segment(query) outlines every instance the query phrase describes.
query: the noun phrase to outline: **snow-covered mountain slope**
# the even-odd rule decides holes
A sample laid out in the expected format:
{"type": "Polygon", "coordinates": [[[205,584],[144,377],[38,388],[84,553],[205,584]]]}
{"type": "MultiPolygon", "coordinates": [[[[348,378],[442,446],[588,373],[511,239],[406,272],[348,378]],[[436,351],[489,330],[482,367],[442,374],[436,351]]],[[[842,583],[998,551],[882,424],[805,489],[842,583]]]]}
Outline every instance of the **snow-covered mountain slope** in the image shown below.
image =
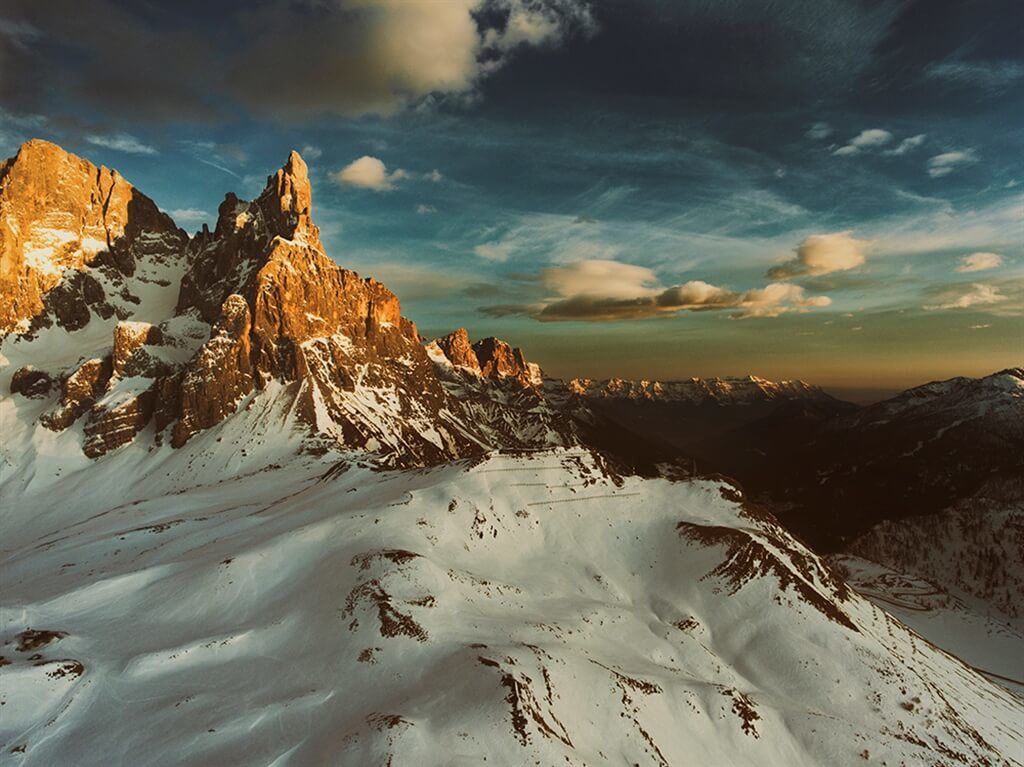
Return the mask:
{"type": "Polygon", "coordinates": [[[860,557],[842,554],[830,556],[828,560],[855,590],[900,620],[930,642],[961,659],[989,678],[1020,696],[1024,696],[1024,631],[1020,621],[1010,619],[1002,612],[992,608],[991,603],[951,587],[940,587],[936,582],[899,572],[860,557]]]}
{"type": "Polygon", "coordinates": [[[522,456],[500,455],[423,470],[379,472],[355,460],[332,465],[327,456],[308,455],[285,467],[212,476],[184,471],[198,452],[232,452],[210,433],[155,458],[136,443],[57,483],[21,492],[4,536],[0,739],[7,762],[24,765],[482,764],[667,765],[1022,764],[1024,702],[934,647],[857,594],[734,488],[716,481],[677,482],[614,476],[586,450],[562,449],[522,456]],[[130,472],[130,461],[163,460],[166,471],[130,472]]]}
{"type": "Polygon", "coordinates": [[[940,513],[882,522],[847,546],[846,552],[925,579],[955,593],[968,594],[1002,613],[1024,631],[1024,476],[998,480],[991,480],[978,492],[940,513]]]}
{"type": "MultiPolygon", "coordinates": [[[[1014,368],[976,379],[958,378],[922,386],[853,413],[827,421],[804,445],[782,457],[774,485],[768,489],[776,499],[793,504],[795,510],[784,519],[814,544],[836,551],[881,521],[936,514],[982,490],[987,483],[1013,480],[1024,476],[1024,369],[1014,368]]],[[[1018,491],[1010,501],[1024,505],[1024,494],[1018,491]]]]}

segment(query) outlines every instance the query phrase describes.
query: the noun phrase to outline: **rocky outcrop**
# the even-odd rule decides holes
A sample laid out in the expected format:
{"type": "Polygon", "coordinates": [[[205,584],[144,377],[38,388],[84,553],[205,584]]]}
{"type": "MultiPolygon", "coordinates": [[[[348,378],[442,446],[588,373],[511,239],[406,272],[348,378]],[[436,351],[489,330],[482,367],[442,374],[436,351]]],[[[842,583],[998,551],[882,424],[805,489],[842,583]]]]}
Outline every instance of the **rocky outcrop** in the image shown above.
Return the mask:
{"type": "Polygon", "coordinates": [[[459,328],[448,335],[434,341],[452,365],[470,370],[476,373],[481,373],[480,364],[469,338],[467,330],[463,328],[459,328]]]}
{"type": "Polygon", "coordinates": [[[101,270],[115,290],[123,287],[121,278],[134,273],[138,259],[170,259],[183,252],[188,238],[149,198],[141,194],[115,171],[89,163],[46,141],[34,140],[23,144],[16,156],[0,166],[0,332],[56,323],[73,330],[86,324],[92,307],[108,318],[116,309],[99,282],[88,271],[101,270]]]}
{"type": "Polygon", "coordinates": [[[512,382],[525,387],[539,387],[543,380],[543,375],[538,365],[528,362],[522,349],[513,347],[500,339],[493,337],[486,338],[471,344],[466,328],[459,328],[448,335],[434,340],[427,347],[436,359],[442,360],[461,371],[496,382],[512,382]]]}
{"type": "Polygon", "coordinates": [[[251,325],[249,307],[243,296],[231,295],[225,300],[211,337],[189,363],[179,385],[179,419],[173,428],[172,445],[178,448],[197,432],[215,425],[234,412],[239,401],[252,391],[254,383],[251,359],[250,333],[251,325]]]}
{"type": "Polygon", "coordinates": [[[479,362],[481,374],[486,377],[498,380],[511,379],[525,386],[541,384],[542,376],[539,367],[527,361],[522,349],[513,347],[500,339],[492,337],[480,340],[472,346],[479,362]]]}
{"type": "Polygon", "coordinates": [[[66,429],[86,411],[105,390],[110,380],[113,369],[111,357],[89,359],[62,380],[60,401],[57,408],[41,417],[42,424],[48,428],[55,431],[66,429]]]}
{"type": "Polygon", "coordinates": [[[44,398],[49,396],[54,386],[53,378],[45,371],[37,370],[30,365],[20,368],[13,374],[10,385],[11,394],[18,394],[30,398],[44,398]]]}
{"type": "Polygon", "coordinates": [[[150,384],[144,388],[128,387],[117,389],[111,392],[92,408],[84,426],[85,440],[82,451],[90,458],[95,458],[131,442],[134,438],[149,422],[153,415],[155,395],[155,388],[150,384]]]}
{"type": "Polygon", "coordinates": [[[163,334],[158,326],[143,322],[121,322],[114,328],[112,357],[114,374],[122,377],[135,376],[157,377],[159,373],[159,361],[146,351],[145,346],[160,346],[163,342],[163,334]]]}

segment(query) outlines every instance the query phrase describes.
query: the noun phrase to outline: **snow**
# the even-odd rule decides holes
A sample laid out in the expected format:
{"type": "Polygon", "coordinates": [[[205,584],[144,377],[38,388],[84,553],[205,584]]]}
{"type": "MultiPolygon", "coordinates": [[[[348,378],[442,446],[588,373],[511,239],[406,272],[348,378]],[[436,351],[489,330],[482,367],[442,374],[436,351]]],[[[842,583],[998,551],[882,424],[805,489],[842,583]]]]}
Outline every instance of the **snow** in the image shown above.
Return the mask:
{"type": "Polygon", "coordinates": [[[611,477],[585,450],[553,450],[414,471],[374,472],[357,456],[292,454],[276,391],[250,401],[241,415],[197,436],[183,450],[125,448],[47,487],[10,493],[2,536],[0,638],[9,642],[28,627],[68,633],[39,650],[45,659],[74,659],[85,673],[52,679],[8,644],[12,690],[4,684],[0,737],[5,751],[24,745],[23,765],[142,763],[151,765],[352,764],[626,764],[793,765],[858,764],[865,749],[873,763],[931,764],[942,759],[938,743],[976,762],[1020,764],[1022,701],[920,640],[881,610],[855,595],[843,602],[833,588],[790,556],[814,558],[768,521],[749,516],[714,482],[611,477]],[[769,572],[734,587],[713,572],[728,556],[723,546],[683,540],[676,530],[680,521],[708,530],[729,529],[763,543],[769,559],[837,605],[856,630],[832,620],[769,572]]]}

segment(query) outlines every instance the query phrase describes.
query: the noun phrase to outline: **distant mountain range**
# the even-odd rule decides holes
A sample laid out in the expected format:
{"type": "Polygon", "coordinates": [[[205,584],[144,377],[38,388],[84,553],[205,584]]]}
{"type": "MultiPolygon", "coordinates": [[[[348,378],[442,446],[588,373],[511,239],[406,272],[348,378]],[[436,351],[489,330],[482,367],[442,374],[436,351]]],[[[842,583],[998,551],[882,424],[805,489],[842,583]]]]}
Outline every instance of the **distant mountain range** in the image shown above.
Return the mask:
{"type": "Polygon", "coordinates": [[[1013,569],[1014,552],[996,550],[1021,529],[1013,479],[1021,469],[1022,372],[929,385],[868,408],[856,408],[802,382],[773,383],[756,378],[654,382],[549,380],[524,352],[495,337],[472,341],[466,329],[424,340],[386,286],[338,266],[324,251],[314,219],[306,164],[294,151],[253,202],[226,195],[214,226],[189,235],[115,171],[97,167],[47,142],[31,141],[0,167],[0,488],[4,510],[0,554],[0,752],[23,765],[192,764],[682,764],[1022,764],[1024,701],[1012,693],[1013,668],[989,677],[927,642],[881,608],[887,563],[918,573],[899,587],[930,595],[929,578],[1019,617],[1014,579],[982,564],[991,555],[1013,569]],[[946,546],[930,545],[965,525],[975,531],[946,546]],[[832,560],[810,550],[801,537],[829,551],[847,547],[832,560]],[[956,506],[983,493],[992,505],[956,506]]]}

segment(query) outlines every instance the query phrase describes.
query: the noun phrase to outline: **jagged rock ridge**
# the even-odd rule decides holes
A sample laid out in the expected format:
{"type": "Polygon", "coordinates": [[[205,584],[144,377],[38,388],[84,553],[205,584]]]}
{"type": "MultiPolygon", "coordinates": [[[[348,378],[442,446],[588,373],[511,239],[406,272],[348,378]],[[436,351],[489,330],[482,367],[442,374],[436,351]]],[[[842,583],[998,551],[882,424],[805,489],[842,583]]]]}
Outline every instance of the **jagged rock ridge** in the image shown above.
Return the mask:
{"type": "MultiPolygon", "coordinates": [[[[249,203],[229,193],[220,206],[214,231],[205,227],[191,238],[115,172],[96,167],[46,142],[31,142],[3,166],[2,204],[7,223],[3,233],[4,273],[13,287],[1,300],[6,326],[5,348],[29,363],[10,370],[10,391],[50,402],[37,419],[44,428],[60,432],[80,423],[83,452],[94,458],[129,443],[152,424],[154,444],[180,446],[266,394],[288,413],[289,426],[305,434],[306,448],[364,450],[402,464],[426,464],[474,454],[493,447],[534,447],[570,444],[575,438],[567,418],[517,416],[504,393],[502,414],[483,419],[478,405],[460,400],[432,345],[424,346],[415,325],[403,316],[398,298],[382,284],[340,267],[326,255],[311,214],[312,193],[307,166],[296,151],[269,178],[261,195],[249,203]],[[64,355],[43,365],[29,349],[40,328],[53,327],[70,332],[86,330],[92,348],[84,354],[70,338],[64,355]],[[64,249],[32,250],[40,231],[49,231],[62,221],[64,249]],[[135,290],[140,280],[150,280],[162,268],[157,291],[135,290]]],[[[470,371],[486,386],[530,388],[537,399],[543,378],[539,368],[502,340],[488,337],[471,346],[463,329],[445,343],[459,370],[470,371]]]]}

